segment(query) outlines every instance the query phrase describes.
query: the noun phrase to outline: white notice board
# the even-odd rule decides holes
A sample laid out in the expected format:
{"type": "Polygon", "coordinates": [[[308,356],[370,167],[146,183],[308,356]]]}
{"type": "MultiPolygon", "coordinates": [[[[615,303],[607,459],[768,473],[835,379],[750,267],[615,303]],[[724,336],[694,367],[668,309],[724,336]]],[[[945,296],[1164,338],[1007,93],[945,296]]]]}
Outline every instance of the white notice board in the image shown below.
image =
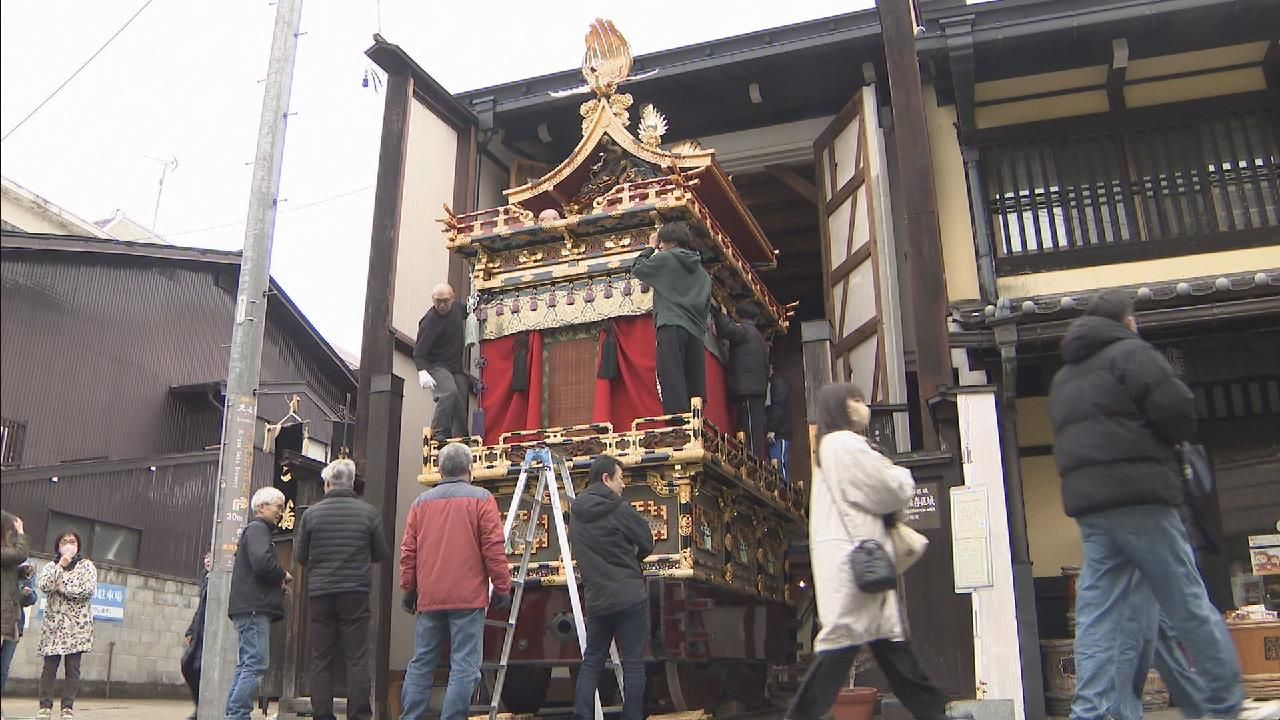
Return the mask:
{"type": "Polygon", "coordinates": [[[954,583],[956,592],[965,592],[993,585],[990,552],[990,528],[988,518],[988,495],[986,487],[954,486],[949,489],[950,501],[954,583]]]}

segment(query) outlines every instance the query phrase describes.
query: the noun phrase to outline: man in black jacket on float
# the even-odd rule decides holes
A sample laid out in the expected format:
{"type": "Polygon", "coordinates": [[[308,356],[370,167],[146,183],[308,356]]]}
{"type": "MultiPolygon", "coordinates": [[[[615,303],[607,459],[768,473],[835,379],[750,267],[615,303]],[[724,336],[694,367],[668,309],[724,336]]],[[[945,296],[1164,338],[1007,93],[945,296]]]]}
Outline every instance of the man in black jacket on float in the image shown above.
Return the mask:
{"type": "Polygon", "coordinates": [[[1196,428],[1195,398],[1161,354],[1139,336],[1130,294],[1110,289],[1093,300],[1085,315],[1072,323],[1061,345],[1065,365],[1054,378],[1050,392],[1050,414],[1055,436],[1054,455],[1061,478],[1064,510],[1077,521],[1083,541],[1084,561],[1077,593],[1076,692],[1071,711],[1071,720],[1102,720],[1115,700],[1117,648],[1133,641],[1129,607],[1134,597],[1154,596],[1196,666],[1206,689],[1199,703],[1207,718],[1236,718],[1242,703],[1239,665],[1225,625],[1207,598],[1179,512],[1185,498],[1174,446],[1190,438],[1196,428]],[[1132,593],[1131,583],[1145,583],[1152,593],[1132,593]]]}
{"type": "Polygon", "coordinates": [[[577,681],[573,713],[574,720],[588,720],[594,717],[594,702],[599,679],[611,644],[616,638],[624,675],[622,720],[640,720],[643,716],[645,673],[643,650],[648,630],[648,601],[641,561],[653,552],[653,536],[649,525],[621,495],[626,482],[620,463],[609,455],[599,455],[591,466],[589,487],[577,496],[571,507],[569,534],[575,559],[585,588],[586,646],[577,681]]]}
{"type": "Polygon", "coordinates": [[[760,312],[752,302],[742,302],[735,308],[739,321],[735,322],[717,310],[714,314],[717,335],[728,342],[728,371],[727,385],[728,393],[735,409],[738,429],[745,434],[748,448],[757,458],[767,459],[765,402],[769,387],[768,364],[768,349],[763,335],[755,324],[760,312]]]}
{"type": "Polygon", "coordinates": [[[286,502],[283,492],[269,485],[255,492],[249,504],[254,516],[243,529],[239,541],[233,567],[228,613],[238,633],[238,656],[236,668],[231,681],[224,714],[225,720],[249,720],[261,680],[269,665],[270,625],[284,618],[283,594],[293,578],[278,562],[272,536],[282,517],[286,502]]]}
{"type": "Polygon", "coordinates": [[[433,438],[438,441],[467,436],[467,413],[470,382],[464,366],[465,332],[465,314],[463,306],[455,301],[455,292],[449,284],[441,283],[434,287],[432,293],[432,306],[420,320],[413,355],[421,387],[432,392],[436,405],[431,424],[433,438]]]}
{"type": "Polygon", "coordinates": [[[333,720],[333,668],[336,657],[341,654],[345,662],[348,694],[347,719],[368,720],[372,717],[371,700],[371,680],[368,659],[370,610],[369,599],[372,583],[372,563],[382,562],[390,555],[380,516],[374,508],[356,497],[354,490],[355,465],[349,458],[331,462],[323,471],[325,498],[306,511],[300,521],[294,553],[298,562],[308,568],[306,579],[309,606],[311,654],[310,687],[313,716],[316,720],[333,720]]]}

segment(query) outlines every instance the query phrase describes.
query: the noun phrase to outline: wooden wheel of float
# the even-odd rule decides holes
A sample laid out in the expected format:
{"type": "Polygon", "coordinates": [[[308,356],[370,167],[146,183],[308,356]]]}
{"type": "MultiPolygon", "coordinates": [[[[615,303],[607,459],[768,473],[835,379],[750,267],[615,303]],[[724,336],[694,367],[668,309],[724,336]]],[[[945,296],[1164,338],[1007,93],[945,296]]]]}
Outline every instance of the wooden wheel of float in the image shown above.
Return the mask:
{"type": "Polygon", "coordinates": [[[659,706],[677,712],[704,710],[712,714],[733,714],[760,707],[766,702],[767,666],[764,662],[700,664],[666,661],[658,677],[652,678],[656,687],[653,696],[659,706]],[[735,707],[723,707],[730,702],[735,707]]]}

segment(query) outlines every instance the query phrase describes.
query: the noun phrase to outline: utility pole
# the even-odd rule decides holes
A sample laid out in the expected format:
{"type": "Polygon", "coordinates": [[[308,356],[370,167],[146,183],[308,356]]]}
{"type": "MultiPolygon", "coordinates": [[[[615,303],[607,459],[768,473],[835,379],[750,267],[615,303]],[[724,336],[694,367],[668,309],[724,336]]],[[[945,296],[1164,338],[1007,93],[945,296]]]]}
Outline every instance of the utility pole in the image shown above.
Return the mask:
{"type": "Polygon", "coordinates": [[[238,638],[227,616],[231,579],[240,534],[252,511],[249,506],[257,412],[257,397],[265,326],[270,257],[275,223],[289,102],[297,44],[302,0],[278,0],[263,100],[236,303],[227,382],[216,510],[213,526],[214,564],[209,576],[198,720],[219,720],[224,717],[225,703],[238,652],[238,638]]]}
{"type": "Polygon", "coordinates": [[[939,442],[931,418],[928,401],[938,395],[939,389],[952,384],[951,364],[947,326],[947,297],[943,271],[940,232],[929,140],[923,101],[923,91],[915,42],[915,31],[920,19],[913,0],[877,0],[890,87],[895,146],[901,186],[912,189],[893,200],[905,217],[908,287],[912,297],[917,355],[917,379],[921,409],[921,422],[927,448],[936,449],[939,442]]]}

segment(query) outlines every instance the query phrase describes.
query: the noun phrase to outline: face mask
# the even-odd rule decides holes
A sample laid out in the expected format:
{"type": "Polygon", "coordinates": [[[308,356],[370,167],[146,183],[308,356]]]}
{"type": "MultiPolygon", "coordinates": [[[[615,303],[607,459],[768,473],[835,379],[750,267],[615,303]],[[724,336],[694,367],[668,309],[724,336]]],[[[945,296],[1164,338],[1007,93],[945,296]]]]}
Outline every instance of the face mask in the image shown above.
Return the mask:
{"type": "Polygon", "coordinates": [[[865,429],[869,424],[871,412],[869,406],[863,403],[857,402],[853,402],[849,404],[850,411],[850,415],[856,429],[861,430],[865,429]]]}

